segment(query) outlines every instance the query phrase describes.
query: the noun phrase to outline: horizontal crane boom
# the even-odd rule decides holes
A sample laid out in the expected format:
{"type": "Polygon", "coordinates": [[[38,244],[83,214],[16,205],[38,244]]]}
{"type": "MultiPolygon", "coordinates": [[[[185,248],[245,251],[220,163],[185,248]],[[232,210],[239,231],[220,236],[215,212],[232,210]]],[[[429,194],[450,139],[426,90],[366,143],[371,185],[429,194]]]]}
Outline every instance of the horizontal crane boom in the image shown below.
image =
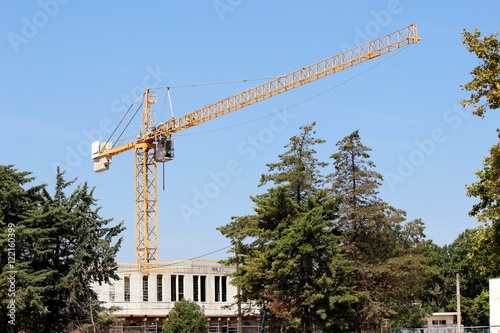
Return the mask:
{"type": "Polygon", "coordinates": [[[273,80],[231,96],[188,113],[183,116],[169,120],[159,125],[154,131],[149,134],[149,139],[153,140],[157,135],[169,135],[240,109],[277,95],[302,85],[306,84],[356,65],[400,48],[419,41],[416,24],[409,26],[387,35],[341,53],[288,74],[278,77],[273,80]]]}
{"type": "MultiPolygon", "coordinates": [[[[348,50],[285,75],[277,77],[270,81],[203,107],[176,118],[171,119],[158,125],[155,130],[136,142],[155,142],[158,136],[168,136],[183,130],[211,120],[295,88],[351,67],[419,41],[416,23],[389,34],[348,50]]],[[[115,148],[105,148],[93,157],[113,156],[135,148],[135,141],[115,148]]]]}
{"type": "Polygon", "coordinates": [[[135,160],[136,264],[138,268],[145,271],[158,265],[158,230],[157,163],[172,160],[174,153],[172,135],[178,132],[230,113],[295,88],[351,67],[419,41],[416,24],[413,24],[385,36],[371,41],[285,75],[277,77],[270,81],[200,108],[177,118],[173,118],[154,127],[151,114],[151,105],[156,103],[156,95],[148,89],[144,93],[143,103],[144,107],[138,140],[115,147],[109,142],[92,142],[92,157],[94,161],[94,171],[99,172],[108,170],[113,156],[129,150],[135,150],[135,160]]]}

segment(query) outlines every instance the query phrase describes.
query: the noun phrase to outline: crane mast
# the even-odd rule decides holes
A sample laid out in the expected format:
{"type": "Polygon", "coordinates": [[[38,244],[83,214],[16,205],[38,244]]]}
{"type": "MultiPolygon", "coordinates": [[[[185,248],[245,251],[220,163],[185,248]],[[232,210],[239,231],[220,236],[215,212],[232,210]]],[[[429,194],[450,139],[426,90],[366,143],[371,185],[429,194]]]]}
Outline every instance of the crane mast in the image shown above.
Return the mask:
{"type": "Polygon", "coordinates": [[[418,36],[416,23],[399,30],[295,71],[278,77],[272,80],[198,109],[179,117],[170,119],[154,127],[151,114],[151,105],[156,103],[156,94],[147,88],[144,94],[144,104],[140,131],[137,140],[114,148],[110,142],[92,142],[92,157],[94,161],[94,171],[99,172],[108,170],[113,156],[129,150],[135,150],[135,209],[136,265],[139,270],[147,270],[158,266],[158,211],[157,188],[157,162],[163,163],[173,159],[173,143],[171,139],[172,134],[200,124],[259,102],[300,86],[349,68],[409,45],[416,43],[420,40],[418,36]]]}

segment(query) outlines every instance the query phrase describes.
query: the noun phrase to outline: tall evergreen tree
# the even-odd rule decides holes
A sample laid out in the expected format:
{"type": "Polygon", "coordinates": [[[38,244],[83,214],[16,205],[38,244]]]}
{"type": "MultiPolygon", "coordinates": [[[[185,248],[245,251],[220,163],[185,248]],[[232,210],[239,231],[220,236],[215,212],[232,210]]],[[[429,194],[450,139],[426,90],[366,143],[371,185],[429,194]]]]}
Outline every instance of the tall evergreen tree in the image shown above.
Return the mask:
{"type": "Polygon", "coordinates": [[[341,332],[348,327],[342,314],[350,310],[349,306],[353,300],[347,280],[350,269],[349,261],[344,260],[340,245],[342,241],[332,222],[336,216],[336,201],[321,187],[324,183],[319,169],[325,165],[316,159],[314,145],[325,142],[314,137],[313,124],[301,127],[301,135],[293,136],[285,147],[287,151],[279,156],[279,162],[268,164],[269,173],[262,176],[260,185],[271,184],[266,193],[253,197],[255,214],[250,216],[235,218],[229,225],[219,228],[223,234],[240,242],[245,253],[234,281],[242,290],[245,296],[262,304],[270,314],[271,323],[277,330],[286,331],[310,332],[321,329],[325,332],[341,332]]]}
{"type": "Polygon", "coordinates": [[[425,255],[432,250],[433,243],[425,240],[424,224],[421,220],[405,221],[405,212],[390,206],[377,196],[383,177],[372,169],[376,166],[370,161],[369,148],[363,145],[357,131],[337,143],[339,152],[332,155],[335,171],[326,177],[331,187],[325,189],[325,180],[319,171],[325,164],[316,160],[313,145],[325,142],[314,138],[313,124],[301,127],[302,134],[292,137],[285,153],[280,155],[278,162],[269,164],[269,173],[262,176],[260,185],[270,185],[265,193],[253,197],[255,214],[236,218],[218,230],[233,241],[235,257],[228,259],[238,263],[239,268],[234,275],[234,283],[241,288],[241,300],[254,299],[271,314],[273,330],[308,332],[316,330],[327,332],[376,332],[389,320],[400,326],[420,326],[421,319],[429,309],[418,304],[419,297],[424,296],[422,281],[430,281],[437,270],[427,264],[425,255]]]}
{"type": "Polygon", "coordinates": [[[271,182],[276,186],[285,185],[289,192],[288,196],[292,198],[296,203],[300,205],[307,202],[309,196],[313,196],[318,189],[322,187],[323,183],[323,179],[320,169],[328,165],[324,162],[320,162],[315,156],[316,152],[314,145],[326,142],[313,136],[315,134],[314,127],[316,123],[314,123],[300,127],[301,133],[290,138],[290,142],[284,147],[289,149],[278,157],[281,161],[267,164],[270,172],[262,175],[260,185],[261,186],[271,182]]]}
{"type": "MultiPolygon", "coordinates": [[[[114,259],[122,240],[113,241],[123,231],[122,223],[112,227],[107,226],[112,220],[101,218],[92,190],[85,184],[79,186],[68,196],[67,191],[74,182],[64,180],[64,173],[57,171],[55,191],[52,196],[45,186],[37,187],[37,200],[22,208],[21,217],[16,223],[17,236],[16,259],[20,280],[23,281],[23,276],[35,276],[30,285],[18,284],[18,295],[29,297],[19,297],[20,304],[18,311],[20,318],[30,318],[19,322],[19,328],[29,332],[50,332],[66,330],[68,326],[77,327],[96,316],[98,308],[97,296],[89,286],[94,282],[107,282],[117,277],[115,273],[117,265],[114,259]]],[[[6,266],[3,266],[2,274],[7,274],[6,266]]],[[[13,194],[7,192],[3,194],[8,197],[13,194]]]]}
{"type": "Polygon", "coordinates": [[[419,249],[424,243],[423,225],[418,221],[413,221],[404,226],[405,212],[389,205],[378,197],[378,189],[383,179],[381,175],[372,169],[376,166],[370,159],[369,148],[363,145],[358,130],[337,142],[338,152],[331,155],[333,160],[334,172],[327,177],[331,183],[333,194],[341,196],[338,225],[344,236],[344,245],[348,258],[355,263],[352,279],[359,301],[355,304],[351,319],[352,330],[357,333],[364,331],[378,331],[386,320],[395,318],[399,310],[406,308],[414,302],[413,297],[419,285],[416,283],[426,272],[424,257],[419,254],[419,249]]]}
{"type": "Polygon", "coordinates": [[[37,319],[46,312],[42,295],[48,270],[34,270],[31,264],[32,253],[29,248],[29,243],[34,242],[33,235],[39,233],[42,229],[28,227],[25,221],[42,202],[44,185],[27,187],[34,179],[29,172],[20,172],[11,165],[5,166],[0,164],[0,246],[8,251],[2,251],[0,256],[1,260],[0,288],[3,297],[0,306],[0,332],[14,332],[31,329],[36,330],[37,319]]]}

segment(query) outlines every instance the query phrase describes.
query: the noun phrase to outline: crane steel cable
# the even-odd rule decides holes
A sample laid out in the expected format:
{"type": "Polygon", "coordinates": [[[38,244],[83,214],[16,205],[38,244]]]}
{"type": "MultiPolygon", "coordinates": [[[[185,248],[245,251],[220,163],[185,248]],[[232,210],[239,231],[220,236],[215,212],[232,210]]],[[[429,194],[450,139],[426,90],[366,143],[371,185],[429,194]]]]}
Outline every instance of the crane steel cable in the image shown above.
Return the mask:
{"type": "Polygon", "coordinates": [[[257,78],[245,79],[238,80],[222,81],[215,82],[199,83],[189,84],[172,86],[160,87],[155,87],[149,88],[154,90],[156,89],[173,88],[183,88],[196,87],[214,85],[218,85],[235,83],[239,83],[255,81],[264,80],[274,79],[278,77],[276,76],[270,76],[268,77],[257,78]]]}
{"type": "MultiPolygon", "coordinates": [[[[123,134],[130,124],[131,122],[137,114],[140,109],[141,108],[143,104],[141,103],[137,109],[134,114],[130,119],[127,124],[122,131],[118,137],[116,142],[114,143],[118,143],[118,142],[123,134]]],[[[113,149],[114,147],[116,145],[113,145],[113,149]]],[[[132,107],[133,103],[131,106],[132,107]]]]}
{"type": "MultiPolygon", "coordinates": [[[[111,140],[111,139],[116,132],[123,121],[132,107],[133,105],[132,103],[129,108],[123,116],[113,131],[110,135],[107,141],[105,142],[110,142],[111,140]]],[[[103,148],[104,150],[104,147],[103,148]]]]}
{"type": "Polygon", "coordinates": [[[356,75],[336,85],[321,92],[290,106],[264,116],[252,119],[247,121],[232,125],[216,129],[199,132],[195,133],[185,134],[175,134],[178,136],[188,136],[204,134],[214,132],[220,131],[240,126],[263,119],[272,116],[276,114],[293,108],[305,103],[329,92],[353,80],[369,71],[387,61],[391,58],[395,56],[406,49],[400,49],[394,53],[377,63],[356,75]]]}
{"type": "MultiPolygon", "coordinates": [[[[176,261],[175,262],[161,265],[158,265],[158,268],[163,267],[173,266],[177,265],[181,263],[187,262],[202,258],[209,255],[216,253],[229,248],[231,247],[231,245],[227,245],[229,246],[226,246],[217,250],[212,251],[192,258],[176,261]]],[[[119,271],[122,273],[127,273],[136,272],[136,270],[131,270],[127,271],[119,271]]]]}
{"type": "MultiPolygon", "coordinates": [[[[132,107],[142,96],[141,94],[135,101],[133,101],[128,109],[122,117],[118,124],[116,126],[112,133],[110,135],[107,141],[105,142],[110,142],[113,136],[116,132],[125,118],[128,114],[132,107]]],[[[135,116],[137,114],[138,110],[136,110],[136,111],[129,122],[127,124],[124,129],[121,133],[119,137],[117,138],[116,142],[118,142],[125,130],[129,126],[131,121],[135,116]]],[[[103,149],[102,151],[99,152],[103,152],[103,149]]]]}

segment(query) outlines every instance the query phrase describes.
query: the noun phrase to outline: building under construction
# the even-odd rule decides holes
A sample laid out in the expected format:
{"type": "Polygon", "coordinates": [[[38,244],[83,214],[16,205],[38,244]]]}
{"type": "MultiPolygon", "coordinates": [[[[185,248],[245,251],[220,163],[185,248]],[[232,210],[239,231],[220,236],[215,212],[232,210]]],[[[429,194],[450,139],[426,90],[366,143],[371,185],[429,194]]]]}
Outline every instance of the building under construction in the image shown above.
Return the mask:
{"type": "MultiPolygon", "coordinates": [[[[234,267],[221,265],[215,260],[186,260],[184,261],[161,262],[157,268],[151,269],[146,273],[138,271],[134,263],[119,263],[119,268],[117,272],[119,279],[110,284],[94,284],[93,288],[97,293],[100,301],[105,308],[120,307],[113,314],[122,319],[117,331],[160,332],[163,324],[168,318],[168,314],[176,302],[182,299],[194,301],[203,309],[211,332],[236,332],[238,317],[236,300],[237,290],[230,282],[231,277],[227,274],[234,271],[234,267]]],[[[260,324],[260,308],[250,303],[243,303],[241,320],[244,333],[257,332],[260,324]]]]}

